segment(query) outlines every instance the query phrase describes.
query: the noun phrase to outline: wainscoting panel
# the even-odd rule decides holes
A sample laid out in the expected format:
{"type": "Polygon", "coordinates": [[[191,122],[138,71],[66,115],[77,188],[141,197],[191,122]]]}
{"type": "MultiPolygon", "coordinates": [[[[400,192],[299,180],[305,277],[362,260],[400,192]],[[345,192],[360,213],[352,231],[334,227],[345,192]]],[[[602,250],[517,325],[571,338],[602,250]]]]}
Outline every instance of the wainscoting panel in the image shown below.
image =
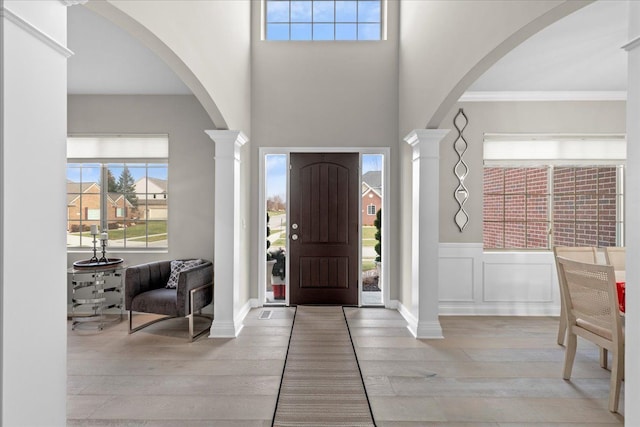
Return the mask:
{"type": "Polygon", "coordinates": [[[481,271],[482,264],[477,261],[481,261],[482,253],[482,246],[475,244],[445,244],[440,244],[439,261],[439,298],[440,302],[474,302],[475,290],[475,285],[480,277],[476,277],[475,273],[481,271]]]}
{"type": "Polygon", "coordinates": [[[551,265],[542,264],[521,264],[491,263],[485,262],[484,269],[484,286],[483,301],[488,302],[552,302],[552,297],[551,265]]]}
{"type": "Polygon", "coordinates": [[[560,307],[559,291],[553,255],[551,251],[537,252],[484,252],[481,244],[441,243],[439,255],[439,310],[441,315],[558,315],[560,307]]]}

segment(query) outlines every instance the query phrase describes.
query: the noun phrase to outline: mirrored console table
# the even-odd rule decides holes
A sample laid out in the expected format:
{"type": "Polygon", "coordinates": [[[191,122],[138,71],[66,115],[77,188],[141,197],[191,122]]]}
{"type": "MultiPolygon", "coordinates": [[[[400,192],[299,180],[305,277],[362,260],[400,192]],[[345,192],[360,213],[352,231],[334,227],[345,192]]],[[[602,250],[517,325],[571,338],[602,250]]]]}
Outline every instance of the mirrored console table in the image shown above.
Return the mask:
{"type": "Polygon", "coordinates": [[[78,268],[74,267],[67,269],[71,279],[72,294],[71,309],[72,330],[79,329],[91,329],[102,330],[108,322],[122,321],[124,313],[124,304],[123,300],[124,288],[124,273],[126,266],[121,263],[116,265],[78,268]]]}

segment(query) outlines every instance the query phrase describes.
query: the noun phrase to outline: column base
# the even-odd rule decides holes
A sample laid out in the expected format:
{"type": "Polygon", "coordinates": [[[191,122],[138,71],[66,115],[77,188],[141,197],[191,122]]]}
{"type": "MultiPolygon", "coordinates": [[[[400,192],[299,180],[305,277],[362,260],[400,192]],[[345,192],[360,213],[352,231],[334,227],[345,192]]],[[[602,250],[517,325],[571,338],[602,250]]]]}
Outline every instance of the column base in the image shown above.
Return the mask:
{"type": "Polygon", "coordinates": [[[212,323],[210,331],[209,338],[236,338],[240,333],[244,326],[242,323],[237,322],[233,322],[217,321],[214,319],[212,323]]]}
{"type": "Polygon", "coordinates": [[[444,338],[441,326],[439,321],[427,321],[421,322],[419,321],[416,328],[409,327],[410,332],[413,334],[416,339],[442,339],[444,338]]]}

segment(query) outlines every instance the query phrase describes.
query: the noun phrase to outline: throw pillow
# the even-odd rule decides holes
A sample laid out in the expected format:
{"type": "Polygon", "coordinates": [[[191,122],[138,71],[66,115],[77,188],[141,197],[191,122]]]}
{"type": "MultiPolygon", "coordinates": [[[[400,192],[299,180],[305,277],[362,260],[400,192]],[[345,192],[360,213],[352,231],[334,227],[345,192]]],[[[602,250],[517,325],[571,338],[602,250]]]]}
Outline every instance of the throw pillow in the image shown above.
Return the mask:
{"type": "Polygon", "coordinates": [[[177,288],[179,278],[179,274],[183,271],[187,270],[204,262],[200,259],[195,259],[193,260],[175,260],[171,261],[171,271],[170,276],[166,285],[166,288],[173,289],[177,288]]]}

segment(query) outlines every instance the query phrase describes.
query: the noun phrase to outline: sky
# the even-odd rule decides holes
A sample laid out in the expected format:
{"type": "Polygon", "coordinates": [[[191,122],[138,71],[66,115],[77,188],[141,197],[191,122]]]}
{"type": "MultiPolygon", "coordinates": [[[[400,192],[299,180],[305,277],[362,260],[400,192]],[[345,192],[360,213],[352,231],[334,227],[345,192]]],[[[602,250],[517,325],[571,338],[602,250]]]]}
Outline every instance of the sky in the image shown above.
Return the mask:
{"type": "MultiPolygon", "coordinates": [[[[287,156],[284,154],[279,154],[275,155],[266,155],[266,197],[268,198],[279,194],[281,198],[286,201],[286,190],[287,186],[286,177],[287,167],[286,162],[287,156]]],[[[382,171],[383,155],[375,154],[362,154],[362,175],[369,171],[382,171]]]]}
{"type": "Polygon", "coordinates": [[[380,31],[381,13],[379,0],[342,0],[332,1],[322,0],[318,1],[306,0],[269,0],[267,4],[267,40],[274,40],[376,40],[380,40],[380,31]]]}

